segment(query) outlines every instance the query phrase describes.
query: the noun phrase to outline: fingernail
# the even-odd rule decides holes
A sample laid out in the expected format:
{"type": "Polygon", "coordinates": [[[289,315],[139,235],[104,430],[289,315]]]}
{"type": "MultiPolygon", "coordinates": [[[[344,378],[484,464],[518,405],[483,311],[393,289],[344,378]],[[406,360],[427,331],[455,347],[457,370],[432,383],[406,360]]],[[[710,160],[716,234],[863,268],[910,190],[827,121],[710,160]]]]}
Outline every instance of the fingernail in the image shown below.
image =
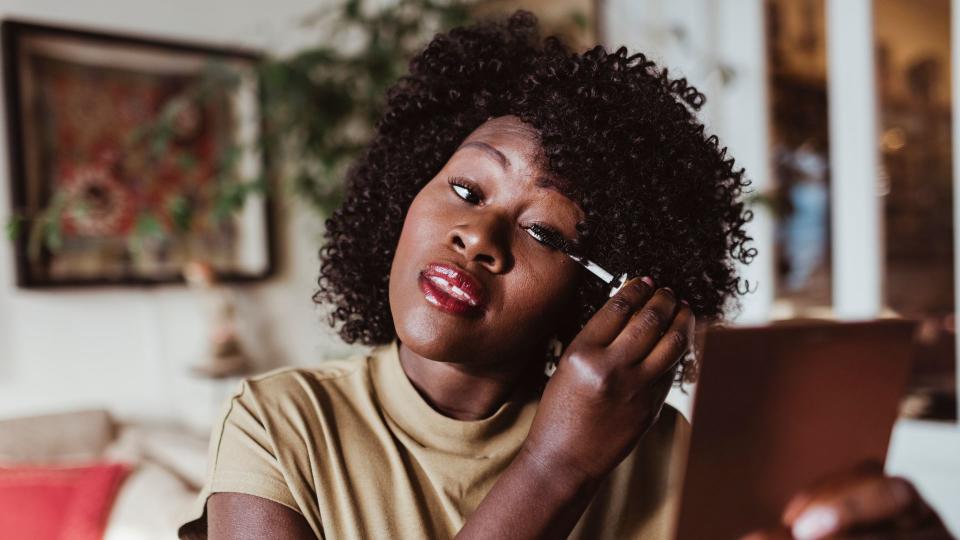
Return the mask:
{"type": "Polygon", "coordinates": [[[649,276],[645,276],[640,279],[649,286],[652,287],[654,286],[654,281],[649,276]]]}
{"type": "Polygon", "coordinates": [[[792,534],[796,540],[816,540],[824,537],[832,533],[838,524],[838,517],[836,512],[830,508],[821,506],[819,507],[813,507],[805,511],[794,523],[792,530],[792,534]]]}

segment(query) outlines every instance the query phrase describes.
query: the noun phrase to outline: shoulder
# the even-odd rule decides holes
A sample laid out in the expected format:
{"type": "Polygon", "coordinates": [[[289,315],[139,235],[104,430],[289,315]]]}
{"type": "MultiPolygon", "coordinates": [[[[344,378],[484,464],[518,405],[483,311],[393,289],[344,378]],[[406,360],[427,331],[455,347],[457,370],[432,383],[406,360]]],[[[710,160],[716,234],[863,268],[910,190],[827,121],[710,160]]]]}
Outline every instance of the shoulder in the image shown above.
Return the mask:
{"type": "MultiPolygon", "coordinates": [[[[326,434],[335,433],[340,425],[354,425],[355,411],[370,409],[363,405],[370,403],[368,355],[356,355],[345,359],[324,361],[315,368],[282,368],[246,378],[225,402],[221,420],[212,430],[207,481],[181,532],[181,537],[191,538],[192,531],[205,529],[207,525],[203,519],[207,498],[216,493],[233,493],[249,495],[265,500],[261,507],[276,510],[290,517],[290,512],[284,512],[268,502],[277,503],[302,516],[314,531],[318,531],[320,520],[314,499],[317,488],[314,477],[301,475],[298,471],[316,470],[316,457],[337,445],[337,438],[328,439],[326,434]]],[[[216,500],[229,502],[239,500],[221,497],[216,500]]]]}
{"type": "Polygon", "coordinates": [[[656,475],[664,484],[663,488],[670,483],[670,477],[678,472],[684,462],[691,429],[691,425],[680,411],[668,404],[664,404],[658,419],[643,437],[634,454],[635,464],[644,468],[658,471],[656,475]]]}
{"type": "Polygon", "coordinates": [[[637,446],[614,470],[601,486],[593,501],[570,538],[575,539],[598,538],[671,538],[672,520],[679,490],[689,424],[682,414],[670,405],[665,404],[658,419],[643,436],[637,446]]]}
{"type": "Polygon", "coordinates": [[[633,450],[614,472],[618,475],[634,476],[641,481],[637,486],[646,489],[666,489],[671,472],[685,459],[686,446],[690,430],[690,424],[681,413],[669,405],[665,404],[658,419],[647,431],[633,450]]]}
{"type": "Polygon", "coordinates": [[[362,392],[366,388],[369,377],[369,357],[365,355],[355,355],[348,358],[324,361],[315,368],[289,367],[280,368],[249,377],[243,380],[233,396],[234,400],[249,402],[255,402],[264,406],[290,406],[306,400],[307,404],[315,405],[317,394],[362,392]]]}
{"type": "Polygon", "coordinates": [[[343,359],[327,360],[314,368],[281,368],[246,378],[225,402],[223,412],[224,428],[235,423],[245,432],[259,432],[272,439],[288,443],[297,438],[312,439],[314,433],[336,420],[353,420],[358,410],[368,413],[376,408],[375,399],[370,378],[369,355],[360,354],[343,359]]]}
{"type": "Polygon", "coordinates": [[[253,387],[266,388],[274,388],[297,384],[305,380],[320,381],[332,381],[356,375],[367,370],[370,354],[359,354],[340,359],[324,360],[315,367],[308,368],[300,367],[282,367],[246,378],[244,382],[253,387]]]}
{"type": "Polygon", "coordinates": [[[679,435],[687,435],[691,429],[691,424],[684,414],[670,404],[665,404],[661,413],[660,420],[667,424],[672,425],[675,432],[679,435]]]}
{"type": "Polygon", "coordinates": [[[653,489],[662,495],[669,491],[673,476],[684,461],[690,429],[690,424],[682,414],[670,405],[665,404],[658,419],[641,439],[638,445],[622,464],[620,473],[629,475],[643,480],[636,486],[645,490],[653,489]]]}
{"type": "Polygon", "coordinates": [[[664,404],[658,419],[652,426],[644,438],[654,439],[658,445],[671,450],[676,446],[683,443],[691,428],[690,423],[682,413],[674,407],[669,404],[664,404]]]}

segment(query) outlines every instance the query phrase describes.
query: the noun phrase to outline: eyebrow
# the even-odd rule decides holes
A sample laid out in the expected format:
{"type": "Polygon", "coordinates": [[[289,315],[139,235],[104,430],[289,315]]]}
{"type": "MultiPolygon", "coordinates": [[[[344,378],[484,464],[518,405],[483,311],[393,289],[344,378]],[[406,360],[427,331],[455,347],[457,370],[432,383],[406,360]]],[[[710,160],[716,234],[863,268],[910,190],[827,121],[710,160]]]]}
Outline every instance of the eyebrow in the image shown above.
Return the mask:
{"type": "MultiPolygon", "coordinates": [[[[500,151],[494,147],[482,141],[469,141],[462,144],[457,150],[469,147],[477,148],[497,160],[504,169],[510,169],[511,163],[507,157],[500,151]]],[[[535,180],[535,186],[553,190],[561,194],[566,196],[566,183],[552,177],[546,176],[538,176],[535,180]]],[[[579,232],[574,239],[566,239],[575,245],[573,247],[582,247],[581,240],[579,232]]],[[[584,221],[579,221],[578,225],[587,223],[584,221]]]]}
{"type": "Polygon", "coordinates": [[[480,141],[469,141],[461,145],[457,150],[470,147],[477,148],[494,158],[505,170],[510,168],[511,164],[508,158],[500,151],[487,143],[480,141]]]}
{"type": "MultiPolygon", "coordinates": [[[[480,141],[469,141],[462,144],[457,150],[469,147],[477,148],[497,160],[504,169],[509,169],[512,165],[508,158],[500,151],[487,143],[480,141]]],[[[535,186],[550,189],[563,193],[563,183],[553,178],[542,176],[535,178],[535,186]]]]}

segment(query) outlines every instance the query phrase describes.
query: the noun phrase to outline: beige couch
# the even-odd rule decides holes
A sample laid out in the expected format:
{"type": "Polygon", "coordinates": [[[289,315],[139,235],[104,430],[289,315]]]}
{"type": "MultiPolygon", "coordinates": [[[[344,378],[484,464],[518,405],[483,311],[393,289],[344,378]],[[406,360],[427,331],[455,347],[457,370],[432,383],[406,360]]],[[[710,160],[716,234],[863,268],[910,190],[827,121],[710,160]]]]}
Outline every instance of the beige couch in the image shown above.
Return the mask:
{"type": "Polygon", "coordinates": [[[185,508],[193,499],[204,479],[207,447],[206,438],[175,426],[118,422],[105,410],[89,410],[0,421],[0,466],[33,465],[82,465],[97,461],[119,461],[132,465],[133,469],[122,485],[112,510],[104,540],[147,540],[176,538],[177,520],[185,508]]]}

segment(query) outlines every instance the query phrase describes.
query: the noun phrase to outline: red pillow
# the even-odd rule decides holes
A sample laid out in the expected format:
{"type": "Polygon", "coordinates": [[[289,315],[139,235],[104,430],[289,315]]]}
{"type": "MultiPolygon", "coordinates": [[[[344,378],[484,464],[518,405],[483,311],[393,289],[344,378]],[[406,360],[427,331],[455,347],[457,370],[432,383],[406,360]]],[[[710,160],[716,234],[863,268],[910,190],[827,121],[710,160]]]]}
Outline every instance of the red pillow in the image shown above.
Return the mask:
{"type": "Polygon", "coordinates": [[[32,467],[0,468],[0,538],[29,538],[35,540],[56,540],[64,538],[87,540],[102,539],[112,505],[118,490],[130,467],[124,464],[108,463],[82,467],[32,467]]]}

